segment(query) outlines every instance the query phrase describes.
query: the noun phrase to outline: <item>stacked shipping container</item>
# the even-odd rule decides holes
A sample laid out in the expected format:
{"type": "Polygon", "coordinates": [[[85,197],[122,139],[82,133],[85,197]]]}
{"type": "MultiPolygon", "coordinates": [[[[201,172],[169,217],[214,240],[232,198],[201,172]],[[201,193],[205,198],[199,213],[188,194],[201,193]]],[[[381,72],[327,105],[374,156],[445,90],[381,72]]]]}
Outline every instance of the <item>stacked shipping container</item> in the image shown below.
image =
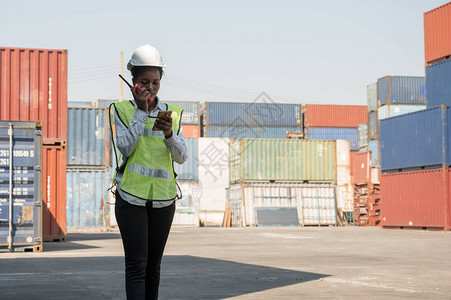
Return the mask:
{"type": "Polygon", "coordinates": [[[251,103],[215,102],[206,102],[203,111],[203,136],[208,137],[235,138],[286,138],[288,133],[302,134],[301,106],[296,104],[280,104],[265,102],[257,102],[251,103]]]}
{"type": "Polygon", "coordinates": [[[44,214],[43,241],[64,240],[66,232],[66,218],[65,209],[66,201],[65,188],[67,124],[67,50],[14,48],[0,48],[0,121],[42,121],[43,153],[43,188],[44,214]]]}

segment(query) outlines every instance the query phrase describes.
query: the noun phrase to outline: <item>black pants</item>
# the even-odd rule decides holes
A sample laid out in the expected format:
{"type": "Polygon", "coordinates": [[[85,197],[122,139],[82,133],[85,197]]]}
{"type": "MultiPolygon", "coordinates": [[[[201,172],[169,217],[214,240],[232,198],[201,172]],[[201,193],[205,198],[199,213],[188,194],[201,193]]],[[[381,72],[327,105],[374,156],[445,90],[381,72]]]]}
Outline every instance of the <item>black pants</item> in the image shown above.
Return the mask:
{"type": "Polygon", "coordinates": [[[160,268],[162,256],[172,223],[175,210],[175,203],[167,207],[161,208],[153,208],[150,200],[147,206],[138,206],[130,204],[121,198],[116,191],[116,197],[115,214],[122,238],[125,255],[125,264],[126,292],[128,300],[143,299],[158,299],[158,291],[160,279],[160,268]]]}

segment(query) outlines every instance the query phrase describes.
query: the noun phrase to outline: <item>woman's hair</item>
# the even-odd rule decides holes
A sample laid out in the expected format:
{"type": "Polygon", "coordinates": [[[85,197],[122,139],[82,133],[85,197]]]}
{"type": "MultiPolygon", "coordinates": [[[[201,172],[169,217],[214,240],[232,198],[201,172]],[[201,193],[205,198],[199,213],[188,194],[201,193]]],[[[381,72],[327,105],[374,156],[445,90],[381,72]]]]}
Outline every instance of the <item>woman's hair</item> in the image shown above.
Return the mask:
{"type": "Polygon", "coordinates": [[[161,79],[164,73],[161,67],[145,66],[135,66],[131,69],[131,73],[133,78],[137,78],[142,72],[146,70],[146,68],[153,68],[158,70],[160,74],[160,79],[161,79]]]}

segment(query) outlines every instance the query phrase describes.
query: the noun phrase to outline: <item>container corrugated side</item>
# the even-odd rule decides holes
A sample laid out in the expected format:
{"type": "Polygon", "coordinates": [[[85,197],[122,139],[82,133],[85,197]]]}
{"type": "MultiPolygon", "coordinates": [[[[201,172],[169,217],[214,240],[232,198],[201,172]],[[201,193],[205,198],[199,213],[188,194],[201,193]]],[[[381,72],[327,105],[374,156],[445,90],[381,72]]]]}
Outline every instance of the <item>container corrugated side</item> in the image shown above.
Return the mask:
{"type": "Polygon", "coordinates": [[[196,101],[163,101],[166,103],[180,108],[183,109],[182,120],[182,124],[193,125],[200,125],[200,102],[196,101]]]}
{"type": "Polygon", "coordinates": [[[241,139],[232,142],[229,149],[230,157],[230,179],[232,183],[241,182],[310,182],[314,183],[327,182],[336,182],[336,164],[335,141],[313,140],[292,140],[270,139],[241,139]]]}
{"type": "Polygon", "coordinates": [[[235,126],[213,125],[208,125],[203,127],[203,137],[229,138],[238,139],[242,138],[279,139],[283,139],[287,138],[287,133],[291,133],[302,134],[302,128],[298,127],[273,127],[263,126],[259,127],[243,126],[235,126]]]}
{"type": "Polygon", "coordinates": [[[202,190],[202,189],[198,182],[183,182],[179,184],[182,194],[182,198],[177,201],[176,209],[172,225],[175,225],[199,227],[199,214],[198,205],[199,201],[198,196],[198,191],[202,190]]]}
{"type": "Polygon", "coordinates": [[[381,218],[383,227],[427,228],[431,228],[435,227],[449,230],[451,225],[450,222],[450,207],[451,203],[449,193],[450,184],[449,179],[449,169],[439,169],[423,170],[408,172],[402,172],[382,174],[381,181],[381,218]]]}
{"type": "Polygon", "coordinates": [[[91,101],[68,101],[68,108],[79,107],[85,107],[83,108],[90,107],[94,107],[95,105],[95,103],[91,101]]]}
{"type": "Polygon", "coordinates": [[[422,105],[426,104],[425,89],[425,77],[403,76],[386,76],[378,79],[378,106],[389,104],[418,104],[422,105]]]}
{"type": "Polygon", "coordinates": [[[416,112],[382,120],[380,122],[380,137],[379,141],[381,170],[385,171],[426,167],[431,167],[443,165],[450,165],[451,161],[449,157],[450,140],[449,136],[448,123],[451,115],[450,110],[443,106],[416,112]]]}
{"type": "Polygon", "coordinates": [[[236,184],[230,186],[229,193],[229,205],[232,211],[232,226],[256,226],[258,223],[256,212],[257,208],[284,208],[288,207],[297,208],[298,219],[301,226],[310,225],[318,226],[325,225],[337,225],[336,214],[337,208],[335,202],[335,185],[315,184],[310,185],[306,184],[236,184]]]}
{"type": "Polygon", "coordinates": [[[42,135],[40,122],[8,122],[0,121],[0,251],[18,251],[23,250],[42,251],[43,242],[42,229],[42,135]],[[13,156],[11,161],[10,150],[10,136],[8,135],[9,123],[12,123],[12,144],[13,156]],[[12,186],[12,206],[10,206],[9,199],[9,189],[11,184],[12,186]],[[12,217],[12,228],[9,227],[10,216],[9,216],[10,208],[12,217]],[[13,183],[9,181],[10,169],[12,172],[13,183]],[[10,229],[11,229],[11,246],[9,242],[10,229]]]}
{"type": "Polygon", "coordinates": [[[449,57],[451,54],[451,3],[447,3],[430,11],[424,13],[424,29],[425,59],[426,63],[433,63],[441,59],[449,57]]]}
{"type": "Polygon", "coordinates": [[[67,170],[67,183],[66,190],[67,194],[66,211],[66,222],[67,228],[88,228],[93,227],[100,228],[106,228],[107,216],[108,189],[111,185],[112,174],[112,170],[67,170]]]}
{"type": "Polygon", "coordinates": [[[427,103],[427,107],[431,108],[442,105],[442,104],[451,105],[451,59],[450,59],[430,65],[426,69],[426,83],[427,103]]]}
{"type": "Polygon", "coordinates": [[[379,106],[377,114],[378,120],[387,119],[385,118],[393,117],[422,110],[426,109],[426,105],[385,105],[380,107],[379,106]]]}
{"type": "Polygon", "coordinates": [[[376,167],[379,166],[379,151],[378,142],[377,140],[373,140],[369,142],[368,147],[368,151],[372,152],[371,153],[371,165],[372,167],[376,167]]]}
{"type": "Polygon", "coordinates": [[[368,115],[368,135],[370,140],[377,139],[378,139],[379,134],[378,129],[379,131],[379,127],[378,116],[377,117],[378,112],[376,111],[374,112],[370,112],[368,115]]]}
{"type": "Polygon", "coordinates": [[[65,240],[66,234],[66,150],[65,145],[43,145],[43,178],[42,182],[43,186],[43,236],[44,242],[55,241],[61,241],[65,240]]]}
{"type": "Polygon", "coordinates": [[[16,48],[6,48],[0,47],[0,120],[9,121],[43,121],[43,143],[53,143],[55,139],[67,140],[67,66],[68,54],[67,50],[16,48]]]}
{"type": "Polygon", "coordinates": [[[304,127],[334,127],[353,128],[357,128],[359,124],[367,122],[367,106],[343,105],[320,105],[308,104],[303,107],[304,115],[304,127]]]}
{"type": "Polygon", "coordinates": [[[292,127],[301,126],[302,122],[301,106],[297,104],[262,103],[248,103],[226,102],[206,102],[203,114],[203,125],[232,125],[237,126],[241,125],[252,126],[279,126],[283,127],[292,126],[292,127]]]}
{"type": "Polygon", "coordinates": [[[367,85],[367,106],[368,112],[375,111],[377,110],[377,82],[372,84],[367,85]]]}
{"type": "Polygon", "coordinates": [[[185,138],[185,143],[186,143],[188,159],[183,164],[179,164],[174,161],[174,170],[177,175],[176,180],[181,182],[190,181],[188,182],[195,181],[199,181],[198,160],[198,138],[185,138]]]}
{"type": "Polygon", "coordinates": [[[362,123],[364,124],[359,124],[358,129],[359,138],[358,143],[358,148],[361,149],[368,146],[368,124],[366,123],[362,123]]]}
{"type": "Polygon", "coordinates": [[[358,142],[359,136],[358,128],[337,128],[331,127],[333,128],[319,127],[311,127],[306,129],[306,137],[310,140],[336,140],[341,139],[348,140],[350,144],[350,150],[358,150],[359,148],[358,142]]]}
{"type": "Polygon", "coordinates": [[[337,185],[340,186],[351,184],[350,161],[350,152],[349,141],[345,140],[336,140],[336,154],[337,176],[337,185]]]}
{"type": "Polygon", "coordinates": [[[104,108],[69,108],[68,109],[68,129],[67,152],[67,167],[79,167],[83,168],[88,167],[106,168],[109,161],[110,150],[108,148],[108,121],[107,110],[104,108]]]}
{"type": "Polygon", "coordinates": [[[352,180],[353,184],[367,184],[371,182],[371,152],[359,152],[354,155],[353,169],[352,180]]]}

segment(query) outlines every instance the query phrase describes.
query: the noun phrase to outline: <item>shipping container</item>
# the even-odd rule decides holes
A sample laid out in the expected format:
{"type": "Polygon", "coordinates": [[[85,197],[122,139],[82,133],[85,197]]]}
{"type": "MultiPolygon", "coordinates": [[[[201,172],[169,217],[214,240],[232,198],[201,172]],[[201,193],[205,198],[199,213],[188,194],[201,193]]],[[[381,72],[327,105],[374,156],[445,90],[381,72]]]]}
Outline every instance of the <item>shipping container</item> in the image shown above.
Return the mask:
{"type": "Polygon", "coordinates": [[[382,223],[383,227],[426,228],[439,228],[449,230],[451,226],[450,221],[450,209],[451,205],[449,189],[450,189],[449,172],[448,168],[439,168],[441,169],[420,170],[416,171],[391,173],[382,174],[381,183],[381,207],[382,223]]]}
{"type": "Polygon", "coordinates": [[[42,139],[41,122],[10,122],[0,121],[0,251],[42,251],[43,242],[42,219],[42,139]]]}
{"type": "Polygon", "coordinates": [[[379,142],[381,171],[384,172],[392,170],[409,169],[413,169],[427,167],[437,167],[443,165],[450,165],[451,161],[449,153],[451,139],[448,125],[451,115],[450,108],[443,106],[381,120],[380,125],[380,138],[379,142]]]}
{"type": "Polygon", "coordinates": [[[368,87],[367,88],[367,106],[368,112],[376,111],[377,109],[378,104],[377,99],[377,82],[366,86],[368,87]]]}
{"type": "Polygon", "coordinates": [[[370,140],[378,139],[379,135],[378,129],[379,125],[378,116],[377,117],[378,112],[376,111],[374,112],[370,112],[368,115],[368,136],[370,140]]]}
{"type": "Polygon", "coordinates": [[[304,127],[332,127],[353,128],[357,128],[360,123],[367,123],[367,106],[343,105],[320,105],[308,104],[304,106],[304,127]]]}
{"type": "Polygon", "coordinates": [[[336,187],[337,209],[343,213],[346,212],[353,212],[354,210],[354,192],[353,185],[349,184],[345,185],[336,187]]]}
{"type": "Polygon", "coordinates": [[[374,184],[380,184],[380,168],[378,167],[372,167],[371,172],[371,182],[374,184]]]}
{"type": "Polygon", "coordinates": [[[199,202],[199,211],[201,222],[206,226],[221,226],[225,210],[226,198],[226,190],[229,185],[229,144],[230,140],[225,138],[199,138],[199,182],[202,188],[202,191],[199,202]]]}
{"type": "Polygon", "coordinates": [[[301,226],[305,226],[312,225],[316,226],[327,225],[337,225],[336,212],[335,186],[326,184],[277,184],[239,184],[231,185],[228,193],[229,197],[228,201],[232,212],[232,226],[258,226],[257,210],[263,208],[297,208],[298,222],[301,226]]]}
{"type": "Polygon", "coordinates": [[[43,195],[43,238],[44,242],[59,241],[64,241],[66,236],[66,149],[65,145],[43,145],[43,195]]]}
{"type": "Polygon", "coordinates": [[[80,107],[84,108],[89,107],[95,107],[94,102],[88,101],[68,101],[68,108],[71,107],[80,107]]]}
{"type": "MultiPolygon", "coordinates": [[[[109,108],[110,105],[114,103],[119,102],[119,99],[98,99],[95,103],[94,101],[94,106],[101,108],[109,108]]],[[[127,101],[129,100],[125,100],[123,101],[127,101]]]]}
{"type": "Polygon", "coordinates": [[[56,140],[67,140],[67,64],[68,54],[67,50],[43,49],[9,48],[0,47],[0,120],[7,121],[42,121],[43,142],[52,144],[56,140]]]}
{"type": "Polygon", "coordinates": [[[250,139],[242,139],[231,142],[229,150],[230,160],[230,179],[231,183],[244,182],[308,182],[312,183],[327,182],[336,182],[336,164],[335,141],[311,140],[250,139]]]}
{"type": "Polygon", "coordinates": [[[337,173],[337,185],[341,186],[344,185],[351,184],[350,161],[350,151],[349,142],[346,140],[336,140],[336,151],[337,173]]]}
{"type": "Polygon", "coordinates": [[[177,175],[176,181],[181,182],[190,182],[199,180],[198,161],[198,138],[185,138],[185,143],[186,143],[188,159],[181,165],[175,162],[174,163],[174,170],[177,175]]]}
{"type": "Polygon", "coordinates": [[[101,229],[107,227],[107,214],[108,190],[111,185],[112,175],[112,170],[73,169],[67,169],[67,184],[66,189],[67,193],[66,214],[66,224],[68,229],[95,228],[101,229]]]}
{"type": "Polygon", "coordinates": [[[67,165],[73,168],[77,167],[84,168],[107,168],[110,160],[109,157],[110,153],[109,144],[109,136],[108,132],[109,128],[108,121],[107,109],[103,108],[94,108],[68,107],[68,129],[67,152],[67,165]]]}
{"type": "Polygon", "coordinates": [[[431,108],[442,105],[442,104],[451,105],[451,59],[447,60],[430,65],[426,69],[426,81],[427,103],[427,107],[431,108]]]}
{"type": "Polygon", "coordinates": [[[448,58],[451,54],[451,3],[447,3],[430,11],[424,13],[424,26],[425,60],[428,64],[436,62],[444,58],[448,58]]]}
{"type": "Polygon", "coordinates": [[[358,185],[371,183],[371,152],[359,152],[354,155],[353,171],[352,178],[353,184],[358,184],[358,185]]]}
{"type": "Polygon", "coordinates": [[[341,139],[349,141],[351,150],[358,150],[358,143],[359,135],[358,128],[343,128],[333,127],[329,128],[325,127],[311,127],[305,129],[305,133],[306,139],[313,140],[336,140],[341,139]]]}
{"type": "Polygon", "coordinates": [[[182,128],[183,136],[186,138],[197,138],[201,136],[201,129],[200,125],[183,125],[182,123],[182,128]]]}
{"type": "Polygon", "coordinates": [[[203,125],[229,125],[238,126],[242,125],[259,127],[268,126],[293,127],[300,127],[302,123],[301,114],[301,105],[295,104],[261,103],[213,102],[206,102],[204,107],[203,116],[203,125]]]}
{"type": "Polygon", "coordinates": [[[356,151],[350,151],[350,166],[351,180],[351,184],[354,184],[354,179],[355,167],[355,157],[358,153],[365,152],[363,151],[358,152],[356,151]]]}
{"type": "Polygon", "coordinates": [[[368,146],[368,123],[362,123],[364,124],[359,124],[358,129],[359,138],[358,143],[358,149],[367,148],[368,146]]]}
{"type": "Polygon", "coordinates": [[[253,138],[276,139],[283,139],[287,138],[287,133],[291,133],[303,135],[302,128],[298,127],[273,127],[263,126],[259,127],[245,126],[235,126],[213,125],[208,125],[203,128],[203,137],[230,138],[236,139],[245,138],[253,138]]]}
{"type": "Polygon", "coordinates": [[[417,104],[424,105],[426,104],[425,91],[425,77],[401,76],[386,76],[378,79],[378,106],[390,104],[406,104],[413,105],[417,104]]]}
{"type": "Polygon", "coordinates": [[[182,199],[178,200],[176,205],[176,209],[172,225],[192,226],[197,227],[199,226],[199,199],[202,189],[198,182],[184,182],[179,184],[182,194],[182,199]]]}
{"type": "Polygon", "coordinates": [[[378,108],[377,118],[380,120],[405,114],[409,113],[426,109],[426,105],[385,105],[378,108]]]}
{"type": "Polygon", "coordinates": [[[371,167],[378,167],[379,165],[379,148],[377,139],[372,141],[370,141],[368,147],[368,151],[371,152],[371,167]]]}

